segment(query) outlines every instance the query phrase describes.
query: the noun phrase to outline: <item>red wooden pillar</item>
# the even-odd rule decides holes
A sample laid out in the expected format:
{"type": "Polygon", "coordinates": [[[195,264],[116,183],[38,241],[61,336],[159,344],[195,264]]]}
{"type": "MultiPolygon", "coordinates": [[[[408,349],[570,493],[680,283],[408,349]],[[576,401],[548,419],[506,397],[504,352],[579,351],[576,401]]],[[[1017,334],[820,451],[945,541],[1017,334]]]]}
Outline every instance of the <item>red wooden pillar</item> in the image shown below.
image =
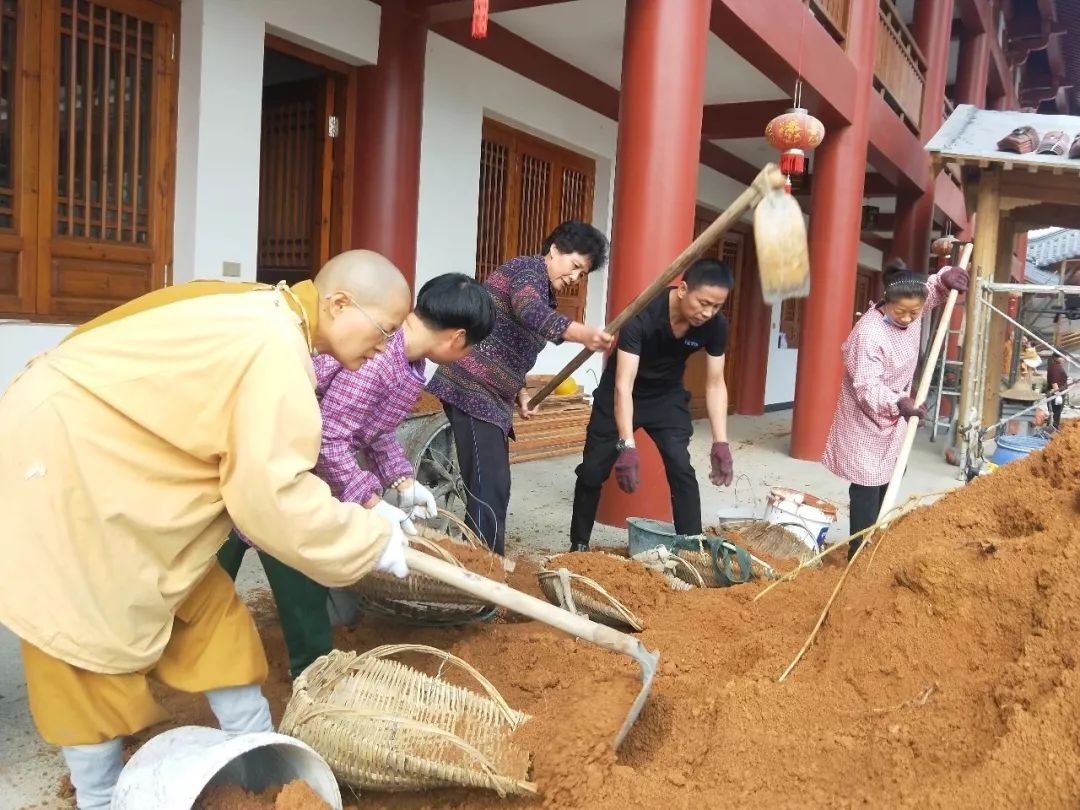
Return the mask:
{"type": "Polygon", "coordinates": [[[861,79],[856,88],[851,125],[827,133],[823,143],[815,151],[809,230],[811,291],[803,306],[793,415],[791,456],[816,461],[820,459],[830,429],[842,381],[841,347],[851,327],[849,317],[836,318],[837,311],[848,312],[854,298],[861,228],[861,213],[868,146],[868,110],[873,78],[878,12],[877,3],[861,2],[851,4],[848,34],[848,52],[861,79]]]}
{"type": "MultiPolygon", "coordinates": [[[[608,312],[617,313],[654,279],[659,268],[666,266],[692,241],[700,145],[706,50],[711,3],[707,0],[633,0],[626,7],[616,170],[608,312]]],[[[641,456],[641,485],[631,497],[619,491],[612,477],[605,488],[598,515],[601,522],[623,527],[627,516],[639,516],[667,520],[671,517],[670,496],[659,455],[652,442],[640,433],[636,438],[641,456]]]]}
{"type": "Polygon", "coordinates": [[[983,109],[986,104],[988,75],[989,71],[989,36],[984,32],[975,32],[965,31],[961,34],[955,89],[957,104],[970,104],[983,109]]]}
{"type": "MultiPolygon", "coordinates": [[[[924,144],[939,130],[943,119],[944,93],[948,70],[949,43],[954,0],[917,0],[914,15],[914,36],[928,63],[925,79],[920,121],[920,137],[924,144]]],[[[935,178],[930,178],[925,189],[904,189],[898,194],[893,243],[893,254],[899,256],[912,268],[920,272],[929,271],[929,245],[934,206],[935,178]]]]}
{"type": "Polygon", "coordinates": [[[766,383],[771,331],[771,308],[763,304],[760,277],[756,263],[755,248],[752,237],[748,236],[744,245],[745,256],[739,296],[736,328],[739,336],[739,360],[736,368],[737,380],[737,395],[733,405],[736,413],[743,415],[760,415],[764,413],[766,383]]]}
{"type": "Polygon", "coordinates": [[[361,70],[357,123],[358,133],[354,180],[356,188],[354,199],[353,247],[375,250],[390,259],[413,284],[415,276],[424,71],[427,31],[426,19],[402,3],[383,3],[381,9],[378,65],[361,70]]]}

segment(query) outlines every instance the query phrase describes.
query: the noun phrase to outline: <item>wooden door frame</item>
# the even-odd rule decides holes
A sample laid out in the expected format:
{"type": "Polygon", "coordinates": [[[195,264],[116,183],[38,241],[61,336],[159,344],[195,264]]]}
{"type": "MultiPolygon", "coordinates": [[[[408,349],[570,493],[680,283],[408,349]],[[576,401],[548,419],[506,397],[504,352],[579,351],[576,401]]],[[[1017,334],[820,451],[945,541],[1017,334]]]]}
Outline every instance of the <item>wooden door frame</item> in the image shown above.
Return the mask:
{"type": "MultiPolygon", "coordinates": [[[[730,294],[731,316],[728,320],[728,338],[725,353],[725,379],[728,390],[728,414],[734,413],[739,383],[738,365],[741,361],[739,348],[740,332],[738,309],[742,299],[741,290],[747,270],[747,252],[752,232],[750,226],[736,222],[717,242],[721,243],[727,238],[736,238],[740,244],[738,265],[731,268],[735,284],[730,294]]],[[[715,220],[721,212],[704,205],[696,204],[694,214],[695,220],[715,220]]],[[[704,418],[704,414],[700,414],[694,418],[704,418]]],[[[719,245],[713,244],[713,250],[719,245]]],[[[690,391],[692,399],[694,392],[690,391]]]]}
{"type": "MultiPolygon", "coordinates": [[[[319,265],[332,256],[349,248],[352,243],[353,210],[355,204],[353,179],[356,165],[356,139],[358,123],[359,66],[352,65],[274,34],[266,33],[263,48],[286,55],[326,70],[334,78],[332,95],[336,107],[338,99],[342,102],[338,116],[341,129],[340,136],[333,139],[332,160],[327,167],[325,160],[321,171],[317,173],[317,185],[315,191],[324,201],[329,200],[329,243],[313,242],[313,249],[327,250],[327,256],[319,256],[319,265]],[[340,200],[340,205],[332,205],[335,199],[340,200]],[[332,172],[328,179],[327,170],[332,172]]],[[[325,102],[319,104],[322,119],[320,126],[326,127],[326,116],[322,111],[325,102]]]]}
{"type": "Polygon", "coordinates": [[[13,213],[14,233],[0,233],[0,248],[19,255],[15,273],[15,296],[0,295],[0,311],[35,321],[37,280],[40,273],[38,265],[38,199],[41,132],[39,128],[40,113],[41,37],[42,12],[40,3],[21,0],[16,7],[17,18],[14,56],[12,64],[13,125],[11,135],[12,184],[16,202],[13,213]],[[30,147],[37,141],[38,148],[30,147]]]}

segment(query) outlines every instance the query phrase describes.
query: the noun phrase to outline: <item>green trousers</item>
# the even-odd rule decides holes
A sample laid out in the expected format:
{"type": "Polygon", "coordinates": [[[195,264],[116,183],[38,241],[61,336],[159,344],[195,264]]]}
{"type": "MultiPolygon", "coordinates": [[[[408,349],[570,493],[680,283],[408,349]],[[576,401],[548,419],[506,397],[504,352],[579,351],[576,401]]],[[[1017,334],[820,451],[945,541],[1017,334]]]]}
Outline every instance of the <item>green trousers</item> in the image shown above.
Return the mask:
{"type": "MultiPolygon", "coordinates": [[[[296,570],[285,565],[260,549],[259,556],[276,603],[285,643],[289,657],[290,675],[295,678],[318,657],[328,654],[332,648],[331,620],[327,608],[328,589],[296,570]]],[[[218,560],[227,573],[235,580],[245,553],[250,548],[232,531],[218,554],[218,560]]]]}

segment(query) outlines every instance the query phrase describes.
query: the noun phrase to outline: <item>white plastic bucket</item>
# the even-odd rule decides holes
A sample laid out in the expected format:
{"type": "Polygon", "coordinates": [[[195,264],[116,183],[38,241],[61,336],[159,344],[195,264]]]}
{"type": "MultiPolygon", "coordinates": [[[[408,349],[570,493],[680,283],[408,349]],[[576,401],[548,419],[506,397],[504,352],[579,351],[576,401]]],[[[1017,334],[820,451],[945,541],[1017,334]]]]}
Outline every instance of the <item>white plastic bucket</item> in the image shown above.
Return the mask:
{"type": "Polygon", "coordinates": [[[836,520],[837,510],[835,505],[809,494],[786,488],[775,488],[770,490],[764,519],[771,524],[784,526],[805,543],[812,550],[816,551],[824,547],[829,529],[836,520]]]}
{"type": "Polygon", "coordinates": [[[342,801],[337,782],[330,768],[320,755],[303,742],[288,736],[271,732],[231,735],[218,729],[198,726],[186,726],[167,731],[151,739],[134,754],[121,773],[112,799],[111,810],[190,810],[203,790],[211,786],[237,785],[254,792],[300,779],[335,810],[342,810],[342,801]]]}

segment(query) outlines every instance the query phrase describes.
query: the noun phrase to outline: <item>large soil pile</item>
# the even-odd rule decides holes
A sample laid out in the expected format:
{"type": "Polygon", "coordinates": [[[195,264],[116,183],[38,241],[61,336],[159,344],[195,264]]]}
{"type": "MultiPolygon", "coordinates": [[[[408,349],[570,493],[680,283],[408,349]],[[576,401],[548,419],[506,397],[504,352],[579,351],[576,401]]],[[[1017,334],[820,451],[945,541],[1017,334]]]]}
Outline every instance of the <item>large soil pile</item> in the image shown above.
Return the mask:
{"type": "MultiPolygon", "coordinates": [[[[870,554],[861,555],[814,646],[784,684],[775,682],[808,635],[840,572],[836,565],[806,572],[754,603],[762,584],[685,593],[663,590],[648,612],[642,641],[664,655],[647,707],[616,758],[609,745],[639,686],[633,662],[530,622],[455,629],[420,629],[371,621],[337,636],[340,647],[361,649],[392,641],[427,643],[452,650],[482,671],[514,706],[533,715],[521,738],[535,753],[534,776],[544,794],[536,799],[505,801],[484,792],[444,791],[415,795],[364,795],[359,808],[482,808],[534,806],[623,810],[627,808],[828,807],[1076,807],[1080,801],[1080,522],[1080,428],[1069,428],[1037,456],[1011,464],[899,522],[870,554]]],[[[285,657],[276,623],[263,622],[275,680],[269,685],[277,719],[288,696],[285,657]]],[[[167,700],[185,722],[210,722],[204,703],[172,694],[167,700]]]]}

